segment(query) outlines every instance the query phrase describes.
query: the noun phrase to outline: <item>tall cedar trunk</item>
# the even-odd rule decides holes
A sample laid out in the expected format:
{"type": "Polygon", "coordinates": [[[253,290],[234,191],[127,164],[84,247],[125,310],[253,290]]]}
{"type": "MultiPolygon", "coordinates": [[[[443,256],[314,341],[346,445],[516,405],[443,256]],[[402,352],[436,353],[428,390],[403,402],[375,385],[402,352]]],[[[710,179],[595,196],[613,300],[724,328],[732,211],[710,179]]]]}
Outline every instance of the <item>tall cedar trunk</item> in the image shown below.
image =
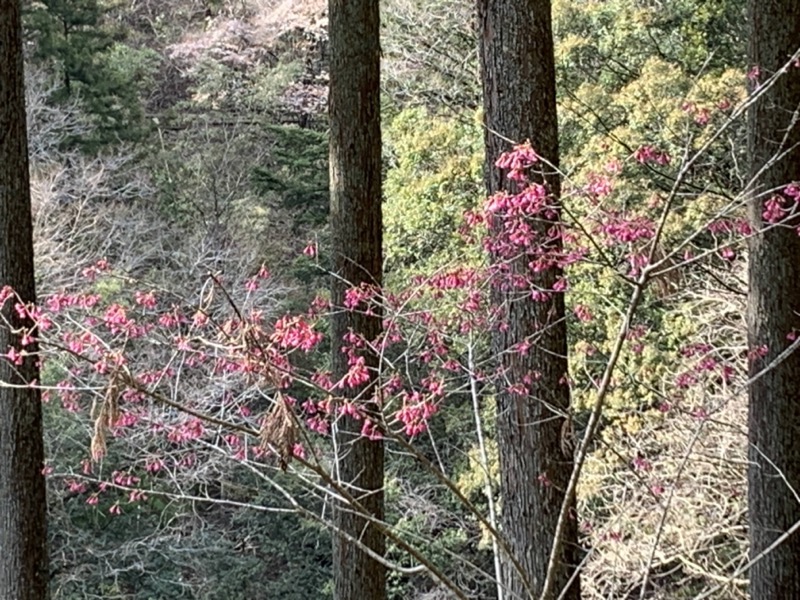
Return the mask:
{"type": "MultiPolygon", "coordinates": [[[[0,382],[9,382],[23,387],[0,387],[0,598],[11,600],[39,600],[47,596],[46,512],[45,483],[42,471],[44,459],[40,393],[24,384],[38,380],[38,370],[34,358],[29,356],[18,367],[0,357],[0,382]]],[[[0,296],[5,285],[13,288],[25,303],[35,301],[30,197],[28,169],[21,26],[18,0],[0,0],[0,296]]],[[[0,354],[5,354],[10,346],[21,352],[19,336],[0,325],[0,354]]],[[[10,299],[2,310],[3,317],[16,329],[31,325],[18,317],[10,299]]],[[[32,353],[36,349],[29,345],[24,349],[32,353]]]]}
{"type": "MultiPolygon", "coordinates": [[[[493,345],[509,387],[523,382],[526,375],[538,372],[542,376],[528,386],[529,395],[522,397],[498,389],[497,420],[502,502],[502,530],[512,550],[527,575],[532,592],[538,597],[543,586],[559,513],[573,464],[562,452],[560,440],[564,412],[568,409],[570,392],[567,383],[567,346],[563,295],[555,293],[549,301],[537,302],[495,290],[493,301],[509,324],[507,329],[493,333],[493,345]],[[544,331],[526,356],[507,351],[516,344],[544,331]]],[[[489,195],[504,188],[504,175],[492,166],[501,153],[511,147],[503,138],[522,142],[529,140],[537,153],[556,165],[559,159],[551,8],[549,0],[478,0],[478,21],[485,114],[486,182],[489,195]]],[[[555,580],[556,595],[565,587],[578,562],[577,525],[573,517],[567,528],[555,580]]],[[[528,598],[522,579],[506,559],[503,566],[503,583],[512,598],[528,598]]],[[[556,199],[560,193],[560,179],[554,172],[536,174],[556,199]]],[[[538,274],[535,283],[548,290],[562,273],[553,269],[538,274]]],[[[578,581],[573,582],[565,598],[579,598],[580,592],[578,581]]],[[[530,274],[523,259],[513,266],[515,272],[530,274]]],[[[534,224],[538,232],[546,231],[548,223],[534,224]]]]}
{"type": "MultiPolygon", "coordinates": [[[[795,352],[751,385],[749,396],[749,515],[752,558],[757,556],[800,519],[800,504],[796,495],[800,487],[800,352],[795,352]]],[[[766,345],[767,355],[751,361],[750,376],[761,371],[787,347],[789,333],[800,331],[800,237],[793,227],[777,227],[753,237],[750,245],[749,345],[752,350],[766,345]]],[[[748,147],[754,184],[749,203],[750,219],[755,229],[763,227],[764,202],[778,189],[800,178],[800,69],[792,65],[750,110],[748,147]]],[[[751,35],[749,64],[759,67],[761,82],[780,69],[800,46],[800,0],[750,0],[751,35]]],[[[781,598],[800,598],[800,533],[796,533],[751,567],[751,597],[755,600],[773,600],[781,598]]],[[[800,226],[800,220],[794,218],[792,226],[800,226]]]]}
{"type": "MultiPolygon", "coordinates": [[[[337,276],[332,283],[332,300],[334,307],[343,307],[345,289],[363,282],[376,285],[382,284],[381,147],[379,88],[380,64],[378,0],[329,0],[330,71],[330,90],[329,94],[331,219],[333,263],[337,276]]],[[[348,417],[340,417],[335,430],[339,479],[374,517],[383,519],[384,450],[382,441],[372,441],[361,436],[361,422],[348,417]]],[[[335,599],[340,600],[383,600],[386,596],[386,574],[383,565],[342,536],[334,536],[334,569],[335,599]]],[[[341,350],[344,336],[351,330],[369,340],[377,339],[382,327],[380,314],[368,316],[356,311],[336,310],[332,320],[332,367],[334,380],[340,380],[349,369],[348,358],[341,350]]],[[[337,527],[380,555],[384,555],[385,541],[380,532],[343,505],[336,510],[335,521],[337,527]]],[[[352,390],[343,389],[342,393],[368,398],[370,383],[366,389],[352,390]]],[[[367,355],[368,367],[376,367],[375,357],[367,355]]]]}

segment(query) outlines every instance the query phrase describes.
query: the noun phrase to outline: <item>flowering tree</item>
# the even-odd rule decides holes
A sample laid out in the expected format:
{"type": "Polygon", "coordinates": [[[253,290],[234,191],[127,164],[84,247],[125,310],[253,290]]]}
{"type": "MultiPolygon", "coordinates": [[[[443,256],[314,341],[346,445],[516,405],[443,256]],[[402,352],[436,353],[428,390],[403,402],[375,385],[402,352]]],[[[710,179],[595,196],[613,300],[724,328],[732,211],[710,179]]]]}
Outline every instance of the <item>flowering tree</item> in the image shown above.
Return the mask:
{"type": "MultiPolygon", "coordinates": [[[[474,249],[466,259],[387,287],[348,281],[336,306],[323,294],[298,312],[277,308],[284,292],[279,273],[255,263],[221,275],[222,261],[196,261],[200,268],[183,270],[175,257],[171,280],[150,280],[145,268],[155,244],[152,230],[135,229],[149,243],[120,247],[120,236],[109,236],[102,245],[79,244],[81,251],[49,271],[51,284],[37,307],[15,290],[3,289],[4,313],[30,316],[37,325],[18,332],[39,339],[46,408],[72,424],[76,445],[86,436],[85,458],[50,474],[72,499],[113,524],[151,504],[176,500],[240,510],[288,512],[336,528],[326,507],[336,501],[386,537],[391,552],[373,558],[404,578],[425,572],[454,598],[481,597],[470,584],[477,580],[510,593],[488,565],[473,564],[438,544],[433,527],[426,537],[402,527],[416,489],[386,495],[390,509],[380,519],[337,474],[331,430],[347,418],[364,440],[381,440],[392,455],[428,472],[469,516],[461,527],[479,529],[522,579],[530,578],[496,519],[505,499],[496,495],[496,452],[483,418],[499,394],[526,400],[530,381],[512,382],[497,367],[499,360],[522,361],[542,340],[534,331],[497,355],[487,333],[509,327],[507,316],[490,302],[498,290],[541,298],[563,294],[573,353],[569,383],[574,405],[564,415],[574,428],[575,464],[560,494],[577,497],[577,523],[586,556],[581,566],[584,594],[601,597],[689,583],[698,594],[739,596],[747,566],[729,560],[742,555],[741,484],[743,439],[738,433],[749,354],[742,335],[741,254],[746,238],[790,224],[796,209],[797,187],[787,180],[764,204],[756,226],[743,220],[744,195],[710,184],[726,155],[727,142],[747,108],[782,75],[766,76],[751,100],[733,101],[723,97],[677,102],[663,130],[680,132],[673,144],[645,140],[627,149],[621,142],[598,151],[597,163],[563,174],[562,213],[556,214],[554,196],[535,178],[542,160],[539,150],[523,143],[500,156],[494,167],[503,190],[465,214],[456,237],[463,246],[493,253],[491,262],[474,249]],[[476,416],[474,464],[481,477],[474,496],[442,466],[435,431],[454,405],[476,416]],[[333,376],[327,364],[327,322],[333,311],[382,319],[384,332],[373,336],[347,331],[338,339],[348,360],[346,372],[333,376]],[[564,273],[548,288],[506,266],[523,258],[533,273],[556,266],[564,273]],[[704,536],[682,536],[686,515],[707,524],[704,536]],[[374,393],[362,398],[352,393],[374,377],[374,393]],[[551,223],[549,238],[531,235],[542,220],[551,223]],[[665,582],[669,572],[679,572],[683,581],[665,582]],[[270,501],[250,490],[270,490],[270,501]]],[[[75,234],[89,235],[78,223],[99,223],[110,214],[97,202],[79,214],[40,206],[40,227],[69,214],[75,234]]],[[[32,352],[29,347],[2,348],[4,364],[14,365],[32,352]]],[[[328,248],[309,244],[304,259],[323,268],[328,248]]],[[[568,528],[575,517],[569,501],[559,505],[557,527],[568,528]]],[[[63,252],[71,241],[53,228],[47,242],[63,252]]],[[[545,471],[536,473],[536,487],[551,491],[554,479],[545,471]]],[[[760,360],[769,349],[754,347],[749,358],[760,360]]],[[[349,540],[368,554],[371,549],[354,536],[349,540]]],[[[781,354],[795,351],[794,340],[787,340],[781,354]]]]}

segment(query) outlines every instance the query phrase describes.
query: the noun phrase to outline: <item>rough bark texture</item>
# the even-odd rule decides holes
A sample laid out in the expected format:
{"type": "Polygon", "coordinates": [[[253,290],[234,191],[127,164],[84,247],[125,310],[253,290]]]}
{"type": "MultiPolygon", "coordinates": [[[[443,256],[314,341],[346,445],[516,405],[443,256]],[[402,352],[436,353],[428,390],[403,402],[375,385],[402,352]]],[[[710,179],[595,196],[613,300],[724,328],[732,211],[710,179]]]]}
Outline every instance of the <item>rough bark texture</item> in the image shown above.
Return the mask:
{"type": "MultiPolygon", "coordinates": [[[[537,302],[495,290],[493,302],[503,310],[509,329],[495,332],[493,344],[509,386],[523,382],[524,377],[537,372],[542,376],[528,387],[529,395],[522,397],[498,390],[497,420],[502,502],[502,531],[526,573],[532,593],[538,598],[543,585],[563,495],[573,466],[560,450],[561,416],[569,407],[569,390],[566,383],[567,349],[563,294],[554,294],[549,302],[537,302]],[[526,357],[507,350],[524,339],[536,340],[526,357]]],[[[544,0],[478,0],[478,26],[485,113],[486,181],[489,194],[504,188],[504,175],[492,166],[502,152],[512,147],[503,137],[522,143],[529,139],[535,151],[555,165],[559,158],[553,47],[550,1],[544,0]]],[[[557,596],[565,586],[578,561],[577,524],[573,518],[567,528],[554,587],[557,596]]],[[[521,577],[506,559],[503,566],[503,582],[510,598],[529,598],[521,577]]],[[[561,273],[554,269],[540,274],[537,284],[548,290],[561,273]]],[[[560,185],[558,175],[541,173],[554,197],[559,197],[560,185]]],[[[575,580],[564,597],[572,600],[580,596],[579,583],[575,580]]],[[[515,271],[528,273],[524,260],[514,266],[515,271]]],[[[536,226],[542,231],[548,226],[540,223],[536,226]]]]}
{"type": "MultiPolygon", "coordinates": [[[[42,472],[44,461],[40,396],[38,390],[24,387],[16,388],[0,386],[0,598],[11,600],[40,600],[47,596],[46,511],[45,484],[42,472]]],[[[0,290],[10,285],[25,302],[34,302],[33,252],[27,153],[21,26],[18,0],[0,0],[0,290]]],[[[38,378],[38,369],[30,356],[19,367],[0,357],[0,381],[23,386],[38,378]]],[[[0,325],[0,355],[12,346],[21,351],[18,336],[0,325]]],[[[16,328],[26,325],[13,310],[14,301],[8,300],[2,310],[3,316],[16,328]]],[[[32,351],[36,349],[28,345],[25,350],[32,351]]]]}
{"type": "MultiPolygon", "coordinates": [[[[800,519],[800,502],[796,497],[800,490],[800,352],[796,351],[786,360],[768,372],[750,387],[749,403],[749,516],[752,558],[757,556],[800,519]]],[[[766,356],[751,360],[751,377],[763,369],[790,344],[787,335],[800,330],[800,237],[793,227],[777,227],[753,237],[750,247],[749,345],[752,350],[766,346],[766,356]]],[[[775,190],[800,179],[800,69],[793,65],[752,108],[749,115],[749,151],[752,177],[756,177],[750,198],[750,220],[755,229],[763,227],[764,202],[775,190]]],[[[761,82],[780,69],[800,46],[800,0],[750,0],[751,33],[750,64],[758,66],[761,82]]],[[[750,571],[751,599],[770,600],[781,598],[800,598],[800,533],[796,533],[754,565],[750,571]]],[[[792,226],[800,226],[800,220],[794,218],[792,226]]]]}
{"type": "MultiPolygon", "coordinates": [[[[381,152],[379,86],[380,77],[379,20],[378,0],[329,0],[330,69],[329,113],[330,117],[330,171],[332,248],[334,269],[337,275],[332,287],[332,302],[335,307],[343,306],[345,289],[363,282],[378,285],[382,283],[381,152]]],[[[382,441],[372,441],[360,436],[362,422],[347,418],[339,418],[336,431],[338,473],[340,480],[368,511],[378,519],[383,519],[384,450],[382,441]]],[[[334,542],[334,569],[335,599],[340,600],[383,600],[386,596],[386,576],[384,567],[353,543],[337,535],[334,542]]],[[[351,330],[373,341],[381,331],[380,315],[367,316],[356,311],[340,310],[332,318],[333,357],[332,364],[334,380],[339,380],[349,369],[347,356],[340,350],[343,336],[351,330]]],[[[378,555],[384,555],[385,539],[375,528],[344,506],[336,510],[335,520],[338,528],[359,540],[378,555]]],[[[369,399],[369,383],[366,389],[341,391],[369,399]]],[[[375,367],[375,356],[366,356],[368,365],[375,367]]]]}

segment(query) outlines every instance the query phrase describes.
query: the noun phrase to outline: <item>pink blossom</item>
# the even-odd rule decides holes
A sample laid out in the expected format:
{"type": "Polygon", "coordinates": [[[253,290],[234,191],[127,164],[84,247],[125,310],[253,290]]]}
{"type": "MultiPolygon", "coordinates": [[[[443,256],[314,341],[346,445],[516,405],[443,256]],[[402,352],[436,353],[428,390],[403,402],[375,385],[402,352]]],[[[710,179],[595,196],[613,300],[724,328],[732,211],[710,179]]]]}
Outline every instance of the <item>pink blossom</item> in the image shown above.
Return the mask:
{"type": "Polygon", "coordinates": [[[356,388],[366,383],[370,380],[370,375],[365,363],[365,359],[363,356],[359,356],[352,359],[350,368],[343,378],[340,387],[356,388]]]}
{"type": "Polygon", "coordinates": [[[591,195],[600,198],[607,196],[613,191],[613,183],[608,177],[601,175],[591,174],[589,178],[589,182],[587,186],[587,192],[591,195]]]}
{"type": "Polygon", "coordinates": [[[721,376],[724,383],[730,383],[735,375],[735,371],[732,366],[728,365],[723,365],[721,371],[721,376]]]}
{"type": "Polygon", "coordinates": [[[130,331],[134,323],[135,322],[127,317],[126,309],[120,305],[115,303],[108,307],[103,318],[104,323],[111,333],[115,334],[126,331],[130,331]]]}
{"type": "Polygon", "coordinates": [[[669,154],[658,149],[650,145],[642,145],[634,153],[634,157],[636,161],[642,164],[656,164],[663,166],[670,164],[671,158],[669,154]]]}
{"type": "Polygon", "coordinates": [[[5,354],[0,356],[4,356],[13,364],[19,366],[23,364],[24,358],[28,353],[23,349],[20,353],[15,347],[11,346],[5,354]]]}
{"type": "Polygon", "coordinates": [[[0,308],[2,308],[6,301],[10,298],[14,296],[14,293],[11,287],[5,284],[0,290],[0,308]]]}
{"type": "Polygon", "coordinates": [[[783,206],[784,200],[778,196],[773,196],[765,202],[764,206],[765,206],[762,216],[764,220],[770,223],[776,223],[784,219],[787,214],[787,210],[783,206]]]}
{"type": "Polygon", "coordinates": [[[619,174],[622,170],[623,165],[621,161],[615,158],[609,161],[604,167],[607,173],[614,175],[619,174]]]}
{"type": "Polygon", "coordinates": [[[115,484],[120,486],[129,487],[133,486],[138,484],[140,480],[139,478],[128,473],[123,471],[114,471],[112,474],[112,479],[115,484]]]}
{"type": "Polygon", "coordinates": [[[356,420],[361,420],[362,416],[356,403],[352,401],[343,401],[338,407],[338,413],[344,416],[348,416],[356,420]]]}
{"type": "Polygon", "coordinates": [[[366,438],[370,440],[375,441],[383,439],[383,435],[381,431],[379,426],[374,423],[371,419],[365,419],[362,424],[361,435],[366,438]]]}
{"type": "Polygon", "coordinates": [[[144,491],[140,490],[131,490],[129,493],[128,502],[133,503],[146,500],[147,497],[144,491]]]}
{"type": "Polygon", "coordinates": [[[326,418],[318,415],[314,415],[306,419],[306,423],[310,430],[315,432],[321,435],[326,435],[330,432],[330,427],[329,423],[326,418]]]}
{"type": "Polygon", "coordinates": [[[101,259],[94,264],[82,270],[82,276],[90,281],[94,281],[98,274],[109,270],[110,266],[106,259],[101,259]]]}
{"type": "Polygon", "coordinates": [[[700,126],[704,126],[708,124],[710,120],[710,112],[708,108],[701,108],[695,115],[694,120],[696,124],[700,126]]]}
{"type": "Polygon", "coordinates": [[[369,307],[361,305],[366,305],[374,299],[378,293],[378,289],[373,285],[362,283],[359,286],[350,288],[345,291],[344,307],[353,310],[360,308],[360,307],[369,313],[369,307]]]}
{"type": "Polygon", "coordinates": [[[759,358],[763,358],[769,353],[769,349],[767,345],[762,345],[752,348],[748,352],[748,361],[752,362],[759,358]]]}
{"type": "Polygon", "coordinates": [[[161,314],[158,319],[158,324],[162,327],[170,329],[175,328],[182,324],[187,322],[187,320],[184,316],[179,308],[173,305],[170,310],[161,314]]]}
{"type": "Polygon", "coordinates": [[[150,309],[154,309],[157,305],[157,301],[155,295],[152,291],[145,292],[137,291],[134,298],[136,303],[137,304],[146,308],[150,309]]]}
{"type": "Polygon", "coordinates": [[[332,390],[334,386],[331,377],[331,373],[328,371],[316,371],[312,376],[312,382],[323,390],[328,391],[332,390]]]}
{"type": "Polygon", "coordinates": [[[64,482],[69,492],[78,494],[83,493],[87,490],[87,486],[85,482],[81,482],[73,479],[69,479],[64,482]]]}
{"type": "Polygon", "coordinates": [[[192,322],[195,327],[201,327],[205,326],[208,322],[208,315],[204,311],[198,310],[192,318],[192,322]]]}
{"type": "Polygon", "coordinates": [[[476,274],[473,269],[461,267],[452,271],[436,274],[428,280],[429,285],[435,289],[444,290],[461,289],[465,288],[474,282],[476,278],[476,274]]]}
{"type": "Polygon", "coordinates": [[[431,398],[423,396],[420,392],[403,392],[403,407],[395,413],[395,418],[403,424],[406,435],[413,437],[423,432],[427,429],[428,420],[438,411],[438,406],[432,402],[431,398]]]}
{"type": "Polygon", "coordinates": [[[495,166],[501,169],[508,170],[507,177],[511,180],[523,182],[527,179],[525,171],[540,160],[539,156],[535,152],[532,148],[529,143],[514,146],[513,152],[504,152],[496,161],[495,166]]]}
{"type": "Polygon", "coordinates": [[[675,386],[681,389],[685,389],[689,388],[695,384],[697,380],[696,380],[695,376],[688,372],[677,375],[679,376],[676,379],[675,386]]]}
{"type": "Polygon", "coordinates": [[[430,376],[422,380],[423,385],[431,395],[433,397],[443,397],[445,393],[445,387],[444,382],[442,379],[432,376],[430,376]]]}
{"type": "Polygon", "coordinates": [[[787,197],[792,198],[796,201],[800,201],[800,182],[793,182],[785,187],[783,192],[787,197]]]}
{"type": "Polygon", "coordinates": [[[280,347],[284,349],[299,349],[305,352],[310,352],[315,346],[321,342],[324,337],[322,333],[315,331],[311,325],[301,316],[289,316],[287,315],[278,320],[275,324],[273,333],[270,337],[271,341],[275,343],[280,347]]]}
{"type": "Polygon", "coordinates": [[[512,395],[523,397],[528,395],[529,391],[527,387],[524,383],[519,383],[519,382],[512,385],[508,386],[506,391],[512,395]]]}
{"type": "Polygon", "coordinates": [[[153,474],[158,472],[163,469],[165,465],[161,459],[155,459],[148,461],[145,465],[145,470],[149,473],[153,474]]]}
{"type": "Polygon", "coordinates": [[[595,231],[606,236],[608,244],[632,243],[642,240],[647,240],[651,239],[655,232],[655,224],[648,217],[637,215],[628,216],[618,211],[609,211],[602,222],[595,227],[595,231]]]}
{"type": "Polygon", "coordinates": [[[167,436],[168,440],[174,443],[180,443],[201,438],[205,432],[205,428],[203,422],[196,418],[193,418],[172,429],[167,436]]]}
{"type": "Polygon", "coordinates": [[[119,417],[114,424],[115,427],[132,427],[136,425],[139,421],[138,416],[130,412],[122,412],[119,417]]]}
{"type": "Polygon", "coordinates": [[[579,320],[583,322],[587,322],[592,321],[593,317],[590,310],[587,306],[581,304],[577,304],[573,310],[575,315],[579,320]]]}

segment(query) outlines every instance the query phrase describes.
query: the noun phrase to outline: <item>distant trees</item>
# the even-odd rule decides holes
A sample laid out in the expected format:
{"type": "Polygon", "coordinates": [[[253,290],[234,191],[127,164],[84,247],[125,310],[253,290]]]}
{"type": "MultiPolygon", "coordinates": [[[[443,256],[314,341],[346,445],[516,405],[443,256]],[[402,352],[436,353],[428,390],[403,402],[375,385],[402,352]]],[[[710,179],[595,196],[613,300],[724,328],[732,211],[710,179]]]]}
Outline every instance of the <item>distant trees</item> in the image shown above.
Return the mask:
{"type": "MultiPolygon", "coordinates": [[[[727,25],[736,15],[734,3],[554,2],[560,45],[561,138],[556,120],[550,2],[535,0],[478,1],[487,150],[470,111],[479,98],[471,72],[469,5],[393,0],[406,11],[392,17],[405,45],[420,42],[423,61],[397,47],[399,71],[390,103],[423,103],[428,109],[402,110],[388,129],[386,231],[383,237],[377,0],[330,0],[330,195],[318,146],[328,135],[318,131],[261,129],[262,109],[226,92],[229,79],[257,89],[257,76],[273,79],[271,60],[230,63],[211,97],[198,93],[219,75],[194,70],[178,123],[160,121],[158,144],[130,158],[60,150],[85,129],[58,126],[51,159],[33,168],[42,300],[40,322],[49,439],[54,585],[61,596],[188,593],[307,597],[326,590],[333,565],[336,597],[342,600],[437,597],[553,600],[602,595],[744,594],[748,564],[730,558],[746,551],[743,517],[745,374],[743,236],[750,236],[742,212],[744,77],[727,25]],[[313,288],[322,265],[335,273],[331,293],[307,303],[297,281],[313,288]],[[91,428],[109,439],[93,464],[83,444],[91,428]],[[380,293],[382,236],[387,242],[387,293],[380,293]],[[577,541],[577,521],[591,554],[583,563],[577,541]],[[234,106],[247,117],[204,118],[234,106]],[[583,436],[573,460],[572,417],[583,436]],[[482,423],[497,403],[496,428],[482,423]],[[423,70],[442,65],[432,86],[423,70]],[[572,497],[580,476],[580,516],[572,497]],[[464,48],[437,62],[440,49],[464,48]],[[317,522],[300,534],[301,517],[317,522]],[[443,102],[459,114],[443,119],[443,102]],[[420,28],[418,13],[436,15],[420,28]]],[[[796,179],[796,69],[772,78],[794,51],[792,24],[768,24],[797,5],[773,2],[753,7],[760,43],[754,45],[752,78],[761,97],[751,113],[752,222],[764,231],[752,242],[751,373],[753,378],[751,494],[755,598],[794,597],[797,513],[792,376],[799,367],[787,351],[797,332],[795,211],[785,186],[796,179]]],[[[38,56],[50,70],[47,109],[90,108],[91,86],[114,106],[104,68],[82,82],[80,70],[52,69],[87,58],[55,53],[82,50],[123,63],[97,14],[81,25],[73,10],[96,2],[36,2],[38,56]]],[[[21,193],[3,196],[5,251],[27,253],[21,193]]],[[[36,378],[24,344],[0,344],[2,382],[36,378]]],[[[245,47],[258,23],[227,23],[220,12],[204,33],[212,50],[233,36],[245,47]]],[[[24,191],[18,152],[0,171],[24,191]]],[[[24,386],[1,394],[26,401],[1,408],[39,406],[24,386]]],[[[198,60],[192,45],[204,24],[189,21],[186,63],[198,60]]],[[[2,303],[13,334],[21,327],[10,296],[2,303]]],[[[115,138],[125,127],[111,118],[105,131],[115,138]]],[[[30,263],[12,259],[10,269],[30,273],[30,263]]]]}
{"type": "MultiPolygon", "coordinates": [[[[332,301],[334,309],[331,319],[333,381],[343,381],[352,367],[362,361],[368,375],[365,381],[352,385],[340,384],[338,393],[357,399],[367,414],[378,411],[373,404],[377,358],[368,345],[378,338],[382,325],[378,309],[370,314],[361,307],[346,311],[345,293],[353,285],[381,286],[382,281],[381,174],[379,0],[329,0],[330,78],[329,106],[330,128],[331,251],[333,264],[332,301]],[[358,343],[345,341],[350,333],[367,343],[365,348],[357,349],[358,343]]],[[[380,600],[386,597],[386,569],[376,558],[384,555],[385,543],[383,535],[353,508],[344,504],[336,507],[334,553],[334,595],[337,600],[380,600]],[[375,556],[359,547],[357,540],[375,556]]],[[[333,475],[365,510],[377,520],[383,520],[384,444],[382,439],[371,439],[362,432],[363,420],[341,413],[335,424],[335,465],[333,475]]]]}
{"type": "Polygon", "coordinates": [[[93,140],[81,139],[83,143],[111,143],[121,140],[140,140],[145,132],[143,103],[139,92],[148,84],[159,58],[155,52],[145,49],[136,49],[120,43],[124,36],[121,30],[113,30],[104,25],[108,8],[96,0],[43,0],[27,7],[23,16],[26,32],[35,42],[31,58],[36,62],[45,63],[58,74],[59,85],[53,90],[51,101],[62,102],[78,96],[93,121],[93,140]]]}
{"type": "Polygon", "coordinates": [[[797,228],[800,223],[786,186],[800,180],[800,70],[797,65],[800,42],[800,2],[796,0],[751,0],[749,7],[751,33],[749,54],[751,91],[757,93],[763,84],[768,86],[749,110],[748,154],[751,158],[749,209],[750,224],[758,233],[750,241],[749,281],[750,287],[748,320],[750,357],[749,418],[749,516],[751,547],[750,593],[753,600],[800,597],[800,534],[783,536],[800,522],[800,403],[800,351],[783,356],[800,329],[800,239],[797,228]],[[788,217],[775,226],[775,209],[788,217]]]}
{"type": "MultiPolygon", "coordinates": [[[[495,269],[509,279],[523,278],[526,285],[494,286],[492,301],[504,324],[493,332],[493,343],[503,382],[497,393],[497,427],[502,502],[502,529],[520,569],[507,560],[503,570],[503,582],[510,598],[538,597],[544,584],[560,510],[572,468],[572,458],[560,449],[570,402],[567,369],[567,346],[564,297],[555,287],[562,274],[556,264],[532,273],[528,258],[524,253],[509,261],[495,253],[495,269]]],[[[531,218],[528,223],[534,245],[544,245],[556,253],[562,242],[558,234],[559,156],[554,57],[550,2],[546,0],[478,0],[478,20],[481,70],[485,111],[486,187],[490,196],[508,188],[504,173],[494,167],[502,152],[510,149],[509,139],[518,144],[529,140],[535,152],[545,160],[536,164],[530,182],[545,186],[552,209],[550,218],[531,218]]],[[[553,586],[559,592],[566,588],[578,561],[577,522],[574,517],[566,529],[553,586]]],[[[572,581],[564,598],[578,598],[581,592],[577,581],[572,581]]],[[[504,224],[497,218],[494,227],[503,229],[504,224]]]]}
{"type": "Polygon", "coordinates": [[[0,5],[0,144],[0,321],[0,455],[0,597],[17,600],[38,600],[46,598],[48,587],[46,539],[46,503],[40,391],[34,385],[39,379],[38,361],[32,321],[24,306],[31,306],[35,299],[31,213],[28,167],[20,5],[17,0],[1,0],[0,5]]]}

